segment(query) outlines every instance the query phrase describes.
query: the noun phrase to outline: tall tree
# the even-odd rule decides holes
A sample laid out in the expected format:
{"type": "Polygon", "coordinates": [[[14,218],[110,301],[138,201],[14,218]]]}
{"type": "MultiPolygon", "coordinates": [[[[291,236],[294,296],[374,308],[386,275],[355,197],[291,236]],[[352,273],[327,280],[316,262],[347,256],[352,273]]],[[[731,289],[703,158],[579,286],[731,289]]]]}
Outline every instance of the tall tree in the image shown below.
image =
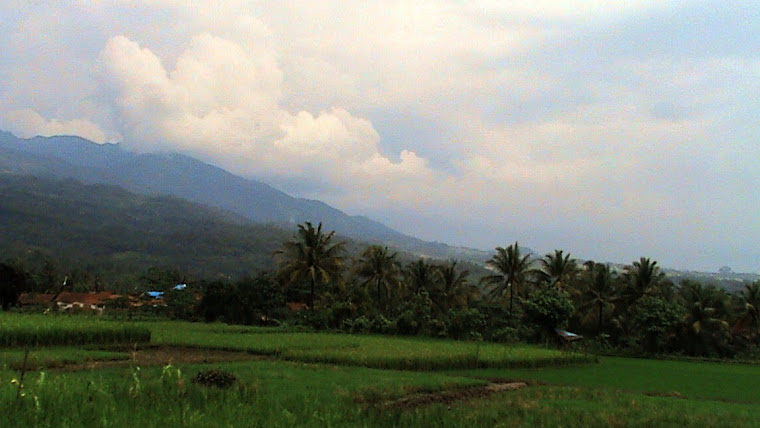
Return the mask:
{"type": "Polygon", "coordinates": [[[705,286],[697,281],[684,280],[681,285],[679,293],[683,301],[683,306],[687,312],[685,320],[686,336],[689,340],[687,344],[692,354],[699,355],[708,355],[716,353],[721,353],[728,339],[728,324],[725,320],[727,296],[725,292],[712,285],[705,286]]]}
{"type": "Polygon", "coordinates": [[[757,337],[760,332],[760,281],[756,281],[750,284],[746,284],[743,290],[737,296],[740,302],[739,315],[739,323],[744,326],[743,330],[749,332],[749,337],[753,339],[757,337]]]}
{"type": "Polygon", "coordinates": [[[585,274],[585,286],[583,294],[583,308],[587,310],[587,318],[594,316],[597,322],[597,335],[603,331],[604,312],[608,309],[614,309],[614,303],[617,299],[613,275],[608,266],[604,264],[598,264],[593,261],[588,261],[583,265],[586,269],[585,274]]]}
{"type": "Polygon", "coordinates": [[[375,294],[376,304],[381,310],[387,310],[389,304],[392,299],[392,295],[400,286],[400,270],[398,261],[396,259],[397,253],[389,251],[388,247],[384,247],[377,245],[372,245],[367,247],[358,260],[355,269],[355,274],[361,278],[367,279],[361,285],[366,287],[371,285],[374,289],[375,294]]]}
{"type": "Polygon", "coordinates": [[[514,299],[515,295],[519,290],[523,283],[527,274],[530,270],[530,254],[522,255],[517,241],[516,243],[505,248],[501,247],[496,247],[496,254],[490,259],[486,261],[486,266],[495,273],[494,274],[483,277],[482,282],[491,286],[491,295],[496,298],[504,299],[508,294],[509,298],[509,305],[510,317],[513,317],[514,299]]]}
{"type": "Polygon", "coordinates": [[[431,293],[440,279],[440,272],[430,263],[421,257],[420,259],[407,265],[405,272],[406,285],[412,293],[417,294],[423,291],[431,293]]]}
{"type": "Polygon", "coordinates": [[[280,250],[274,252],[278,262],[278,273],[285,283],[290,285],[303,283],[308,281],[310,287],[309,296],[309,309],[314,310],[314,300],[316,288],[338,278],[342,271],[345,242],[333,242],[335,232],[323,233],[321,221],[315,229],[310,222],[298,225],[298,229],[292,240],[284,243],[280,250]]]}
{"type": "Polygon", "coordinates": [[[659,293],[658,286],[660,286],[665,276],[658,266],[656,261],[651,261],[649,258],[641,257],[639,261],[635,261],[630,265],[625,267],[624,276],[627,281],[624,293],[630,305],[640,298],[646,296],[655,295],[659,293]]]}
{"type": "Polygon", "coordinates": [[[19,295],[27,289],[27,276],[25,271],[21,268],[10,263],[0,263],[0,306],[3,310],[7,310],[18,303],[19,295]]]}
{"type": "Polygon", "coordinates": [[[575,278],[579,270],[577,265],[577,261],[571,257],[569,253],[564,255],[562,250],[555,250],[553,254],[549,253],[539,260],[540,267],[538,271],[540,276],[552,286],[562,290],[566,289],[572,282],[575,278]]]}
{"type": "Polygon", "coordinates": [[[431,298],[436,304],[442,312],[446,312],[453,307],[460,308],[466,308],[469,304],[478,294],[478,288],[469,282],[469,270],[457,270],[457,262],[453,261],[449,263],[437,266],[440,280],[431,298]]]}

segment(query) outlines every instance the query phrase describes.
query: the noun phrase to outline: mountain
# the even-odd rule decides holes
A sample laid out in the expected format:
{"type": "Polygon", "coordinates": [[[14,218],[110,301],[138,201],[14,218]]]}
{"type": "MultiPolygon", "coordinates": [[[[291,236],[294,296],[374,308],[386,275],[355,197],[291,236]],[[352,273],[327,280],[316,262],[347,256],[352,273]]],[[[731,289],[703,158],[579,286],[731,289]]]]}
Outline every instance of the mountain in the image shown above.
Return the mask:
{"type": "Polygon", "coordinates": [[[293,234],[271,225],[254,224],[238,215],[173,197],[137,195],[115,186],[98,184],[87,185],[71,179],[60,180],[0,173],[0,259],[18,259],[37,266],[47,259],[66,268],[67,272],[85,271],[102,276],[109,282],[131,279],[152,267],[175,269],[200,277],[211,278],[221,275],[237,277],[275,268],[272,253],[293,234]]]}
{"type": "Polygon", "coordinates": [[[72,178],[83,182],[116,185],[137,193],[149,195],[169,195],[236,213],[254,222],[275,224],[288,229],[307,221],[314,223],[322,222],[328,230],[335,230],[338,234],[359,240],[387,245],[422,255],[439,258],[460,258],[480,262],[490,257],[490,253],[428,242],[403,234],[362,216],[351,216],[320,201],[292,197],[266,184],[234,175],[219,168],[181,154],[136,154],[125,150],[118,144],[99,144],[74,136],[38,137],[27,139],[18,138],[9,133],[0,131],[0,172],[59,178],[72,178]]]}

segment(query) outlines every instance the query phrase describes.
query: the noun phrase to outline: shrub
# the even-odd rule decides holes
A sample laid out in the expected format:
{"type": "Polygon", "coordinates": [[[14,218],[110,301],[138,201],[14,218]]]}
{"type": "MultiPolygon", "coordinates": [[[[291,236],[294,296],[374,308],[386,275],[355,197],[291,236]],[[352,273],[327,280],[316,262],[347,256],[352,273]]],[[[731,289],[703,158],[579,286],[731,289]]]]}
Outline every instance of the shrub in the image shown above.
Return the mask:
{"type": "Polygon", "coordinates": [[[393,322],[381,315],[372,319],[369,326],[369,331],[373,333],[386,334],[391,333],[393,328],[393,322]]]}
{"type": "Polygon", "coordinates": [[[502,343],[513,343],[518,342],[520,338],[519,334],[518,329],[511,327],[503,327],[492,332],[489,338],[492,341],[502,343]]]}
{"type": "Polygon", "coordinates": [[[370,321],[366,316],[363,315],[355,319],[354,318],[351,328],[351,333],[365,333],[369,331],[370,321]]]}
{"type": "Polygon", "coordinates": [[[209,369],[198,373],[192,380],[193,383],[211,387],[223,388],[225,389],[231,387],[238,379],[231,373],[227,371],[219,369],[209,369]]]}

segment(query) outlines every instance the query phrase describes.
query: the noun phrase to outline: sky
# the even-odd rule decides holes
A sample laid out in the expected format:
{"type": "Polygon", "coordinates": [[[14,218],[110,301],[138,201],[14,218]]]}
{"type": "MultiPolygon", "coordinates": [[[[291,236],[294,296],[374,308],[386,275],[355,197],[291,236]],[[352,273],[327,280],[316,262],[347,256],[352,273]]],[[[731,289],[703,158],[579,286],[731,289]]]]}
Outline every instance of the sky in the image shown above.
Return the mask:
{"type": "Polygon", "coordinates": [[[542,254],[560,248],[578,258],[627,263],[647,256],[668,268],[715,271],[725,264],[740,272],[760,272],[760,10],[755,2],[622,0],[576,1],[408,1],[90,0],[3,0],[0,9],[0,128],[21,136],[74,134],[100,143],[117,142],[132,152],[181,152],[243,176],[264,181],[295,196],[321,200],[351,214],[366,215],[404,233],[428,240],[489,250],[517,242],[542,254]]]}

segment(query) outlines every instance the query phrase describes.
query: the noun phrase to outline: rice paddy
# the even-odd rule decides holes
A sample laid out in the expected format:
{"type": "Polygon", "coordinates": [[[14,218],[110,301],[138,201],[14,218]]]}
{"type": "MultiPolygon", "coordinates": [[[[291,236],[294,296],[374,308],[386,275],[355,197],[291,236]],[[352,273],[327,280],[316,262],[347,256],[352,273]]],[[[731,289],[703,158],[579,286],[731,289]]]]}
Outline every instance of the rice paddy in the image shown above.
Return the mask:
{"type": "MultiPolygon", "coordinates": [[[[150,342],[99,350],[107,341],[92,333],[95,344],[58,346],[56,340],[37,340],[28,359],[47,364],[28,364],[33,371],[22,372],[17,363],[25,354],[24,346],[1,346],[0,355],[0,404],[6,409],[0,426],[191,426],[432,426],[436,427],[529,426],[751,426],[760,416],[760,394],[754,388],[760,366],[605,358],[598,365],[584,355],[525,345],[509,346],[478,342],[460,342],[418,338],[314,333],[209,324],[146,322],[126,325],[150,331],[150,342]],[[191,381],[197,373],[210,368],[227,372],[237,380],[230,388],[207,387],[191,381]],[[528,385],[514,390],[491,388],[496,381],[523,379],[528,385]],[[157,349],[151,364],[134,356],[141,349],[157,349]],[[84,363],[116,360],[118,367],[84,363]],[[248,359],[232,361],[234,354],[248,359]]],[[[26,331],[47,324],[35,316],[2,313],[0,332],[13,335],[14,326],[26,331]]],[[[80,325],[84,330],[124,325],[86,317],[54,317],[54,324],[65,330],[80,325]]]]}
{"type": "Polygon", "coordinates": [[[93,317],[41,315],[22,315],[6,313],[0,313],[0,347],[28,347],[106,344],[125,344],[146,343],[150,341],[150,330],[146,327],[132,324],[106,321],[93,317]]]}

